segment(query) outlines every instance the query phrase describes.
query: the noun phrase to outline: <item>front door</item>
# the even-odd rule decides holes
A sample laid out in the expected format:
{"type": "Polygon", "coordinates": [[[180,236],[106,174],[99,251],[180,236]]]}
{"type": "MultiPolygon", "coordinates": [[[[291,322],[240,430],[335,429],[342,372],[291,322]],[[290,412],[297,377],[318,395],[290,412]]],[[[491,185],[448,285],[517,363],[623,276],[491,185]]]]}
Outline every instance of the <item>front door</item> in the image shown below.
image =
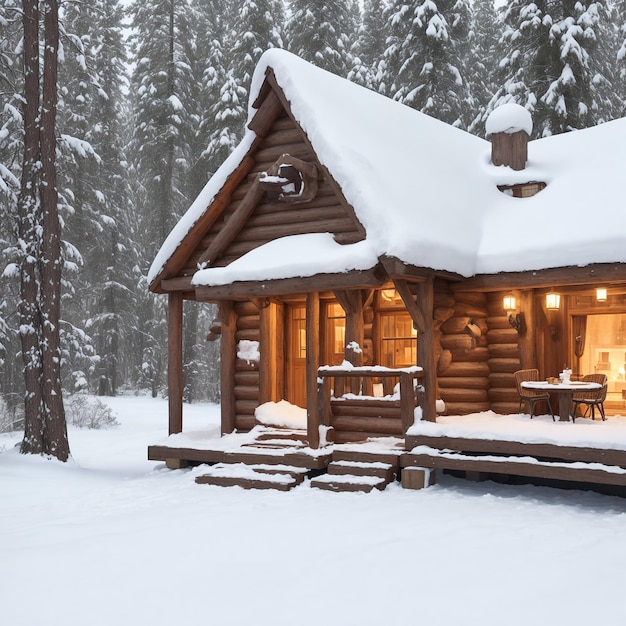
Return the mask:
{"type": "MultiPolygon", "coordinates": [[[[285,360],[286,400],[301,407],[306,407],[306,307],[304,303],[295,303],[286,306],[286,330],[287,342],[285,360]]],[[[345,313],[339,304],[335,302],[326,302],[322,308],[322,323],[320,365],[340,365],[344,359],[345,351],[345,313]]]]}
{"type": "Polygon", "coordinates": [[[285,360],[286,400],[293,404],[305,408],[306,404],[306,309],[305,304],[291,304],[286,307],[286,336],[287,342],[285,360]]]}

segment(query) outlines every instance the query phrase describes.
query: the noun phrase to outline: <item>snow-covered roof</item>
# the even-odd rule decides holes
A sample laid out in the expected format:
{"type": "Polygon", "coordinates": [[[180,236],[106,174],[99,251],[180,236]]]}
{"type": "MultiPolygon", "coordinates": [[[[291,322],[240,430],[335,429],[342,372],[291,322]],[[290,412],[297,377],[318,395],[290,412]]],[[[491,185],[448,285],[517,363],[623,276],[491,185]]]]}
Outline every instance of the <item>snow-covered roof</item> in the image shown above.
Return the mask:
{"type": "MultiPolygon", "coordinates": [[[[272,241],[267,250],[257,249],[226,268],[205,269],[194,276],[194,284],[223,284],[237,280],[259,280],[309,275],[328,270],[327,258],[338,258],[337,272],[360,268],[383,255],[394,256],[414,266],[454,272],[466,276],[608,262],[626,262],[626,213],[623,209],[621,177],[626,169],[626,118],[593,128],[529,142],[527,169],[520,171],[490,164],[490,143],[318,68],[285,51],[272,48],[262,56],[253,79],[250,103],[255,101],[269,67],[289,102],[294,116],[307,135],[320,160],[340,186],[367,233],[366,243],[348,248],[326,239],[315,255],[318,235],[300,235],[283,244],[289,248],[311,252],[298,263],[276,264],[274,247],[283,245],[272,241]],[[544,181],[548,187],[531,198],[514,198],[499,191],[497,185],[544,181]]],[[[150,283],[156,278],[171,255],[245,155],[255,135],[249,130],[241,143],[212,178],[165,242],[149,272],[150,283]]]]}

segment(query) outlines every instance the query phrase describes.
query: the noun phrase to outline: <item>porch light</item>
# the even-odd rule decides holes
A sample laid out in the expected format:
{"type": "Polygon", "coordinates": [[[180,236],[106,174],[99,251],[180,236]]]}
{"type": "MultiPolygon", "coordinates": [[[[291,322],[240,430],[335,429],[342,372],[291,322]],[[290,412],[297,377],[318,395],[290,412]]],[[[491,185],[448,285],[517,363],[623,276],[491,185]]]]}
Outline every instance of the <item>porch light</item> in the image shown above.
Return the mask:
{"type": "Polygon", "coordinates": [[[516,306],[516,296],[508,295],[503,297],[503,307],[508,316],[509,325],[517,331],[519,335],[524,335],[526,328],[524,315],[522,312],[515,314],[516,306]]]}
{"type": "Polygon", "coordinates": [[[515,296],[508,295],[503,297],[503,307],[505,311],[510,314],[516,310],[516,300],[515,296]]]}
{"type": "Polygon", "coordinates": [[[551,310],[560,310],[560,301],[561,297],[559,293],[554,292],[550,292],[546,294],[546,309],[551,310]]]}
{"type": "Polygon", "coordinates": [[[599,302],[606,302],[607,300],[607,289],[605,288],[597,288],[596,291],[596,300],[599,302]]]}

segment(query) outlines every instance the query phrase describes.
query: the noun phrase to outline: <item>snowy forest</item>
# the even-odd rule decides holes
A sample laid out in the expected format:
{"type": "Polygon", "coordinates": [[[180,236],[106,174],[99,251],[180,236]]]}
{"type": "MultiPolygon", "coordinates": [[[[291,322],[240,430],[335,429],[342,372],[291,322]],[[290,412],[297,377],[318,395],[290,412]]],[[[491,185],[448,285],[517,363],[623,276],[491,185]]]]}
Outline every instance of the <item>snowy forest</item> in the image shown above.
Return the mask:
{"type": "MultiPolygon", "coordinates": [[[[512,100],[533,113],[535,137],[590,127],[626,115],[626,0],[592,2],[547,0],[497,2],[490,0],[313,0],[91,0],[87,2],[64,0],[58,3],[58,73],[54,98],[56,148],[50,158],[55,162],[60,230],[60,316],[58,326],[61,382],[65,394],[86,391],[107,396],[141,389],[155,396],[166,393],[166,299],[148,292],[145,276],[156,253],[174,224],[243,135],[252,72],[264,49],[280,46],[315,64],[471,133],[484,136],[484,120],[496,106],[512,100]]],[[[30,329],[25,297],[37,281],[24,279],[34,257],[49,244],[43,222],[25,222],[23,193],[29,184],[24,168],[28,131],[28,92],[31,73],[25,35],[25,11],[43,7],[33,20],[42,24],[49,19],[48,0],[3,0],[0,10],[0,248],[0,415],[15,425],[24,413],[25,373],[23,354],[30,329]]],[[[219,400],[219,344],[205,341],[216,311],[213,306],[185,302],[185,400],[219,400]]],[[[34,55],[44,59],[49,48],[40,39],[34,55]]],[[[32,123],[43,123],[47,108],[32,123]]]]}

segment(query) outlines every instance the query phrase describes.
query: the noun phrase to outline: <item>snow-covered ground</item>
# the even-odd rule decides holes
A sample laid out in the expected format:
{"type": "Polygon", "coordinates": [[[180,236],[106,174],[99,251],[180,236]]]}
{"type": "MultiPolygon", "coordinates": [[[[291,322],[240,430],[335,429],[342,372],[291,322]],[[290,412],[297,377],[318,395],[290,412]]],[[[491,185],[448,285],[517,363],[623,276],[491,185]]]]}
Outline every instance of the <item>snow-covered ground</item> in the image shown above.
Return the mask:
{"type": "MultiPolygon", "coordinates": [[[[443,477],[437,486],[421,491],[402,490],[397,484],[371,494],[329,493],[302,486],[286,493],[223,488],[194,484],[198,469],[171,471],[146,459],[147,446],[166,437],[167,402],[138,396],[108,399],[121,425],[108,431],[70,429],[71,462],[63,464],[17,453],[18,433],[0,435],[0,623],[15,626],[120,626],[188,624],[300,626],[323,624],[350,626],[405,624],[468,625],[585,624],[624,625],[626,614],[622,593],[626,558],[626,499],[578,491],[478,483],[443,477]]],[[[219,407],[212,405],[185,406],[185,428],[218,431],[219,407]]]]}

